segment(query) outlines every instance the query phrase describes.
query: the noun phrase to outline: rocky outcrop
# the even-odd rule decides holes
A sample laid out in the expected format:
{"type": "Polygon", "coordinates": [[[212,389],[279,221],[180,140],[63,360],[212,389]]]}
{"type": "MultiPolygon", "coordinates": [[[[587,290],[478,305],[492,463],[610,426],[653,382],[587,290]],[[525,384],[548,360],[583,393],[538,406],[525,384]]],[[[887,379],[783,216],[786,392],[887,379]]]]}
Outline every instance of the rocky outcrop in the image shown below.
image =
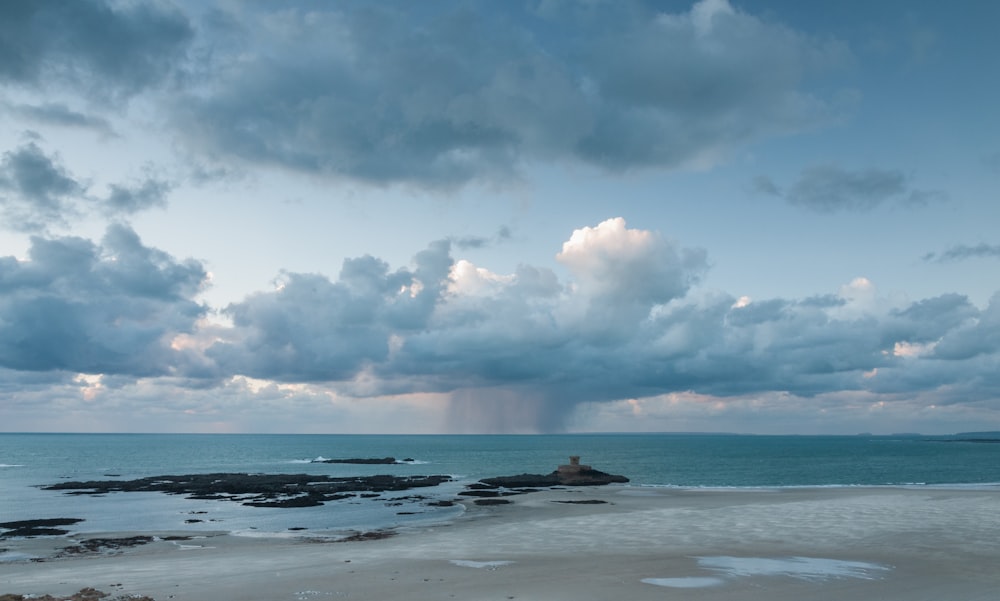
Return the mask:
{"type": "Polygon", "coordinates": [[[0,523],[0,529],[5,530],[0,533],[0,538],[15,537],[54,536],[67,534],[70,531],[56,527],[61,526],[68,526],[76,524],[84,520],[77,518],[50,518],[48,519],[39,519],[8,522],[0,523]]]}
{"type": "Polygon", "coordinates": [[[435,486],[452,480],[451,476],[400,476],[386,475],[343,477],[303,474],[270,474],[214,473],[206,474],[156,476],[126,481],[104,481],[64,482],[42,487],[47,490],[62,490],[72,494],[104,494],[110,492],[153,491],[189,495],[189,498],[239,501],[246,505],[262,507],[304,507],[321,505],[325,502],[349,497],[359,493],[377,493],[435,486]]]}
{"type": "Polygon", "coordinates": [[[597,486],[615,483],[628,483],[629,479],[623,476],[610,474],[593,469],[589,469],[569,474],[562,473],[557,470],[547,475],[529,474],[488,478],[482,479],[480,482],[493,487],[518,488],[544,488],[556,486],[597,486]]]}
{"type": "Polygon", "coordinates": [[[568,465],[561,465],[554,471],[548,474],[522,474],[518,475],[487,478],[482,479],[479,483],[469,486],[469,490],[462,494],[468,496],[488,497],[514,493],[531,492],[527,489],[549,488],[557,486],[597,486],[615,483],[626,483],[630,480],[624,476],[611,474],[594,469],[590,466],[580,464],[578,456],[572,456],[568,465]],[[510,492],[498,492],[497,489],[510,489],[510,492]],[[495,492],[492,496],[490,492],[495,492]]]}

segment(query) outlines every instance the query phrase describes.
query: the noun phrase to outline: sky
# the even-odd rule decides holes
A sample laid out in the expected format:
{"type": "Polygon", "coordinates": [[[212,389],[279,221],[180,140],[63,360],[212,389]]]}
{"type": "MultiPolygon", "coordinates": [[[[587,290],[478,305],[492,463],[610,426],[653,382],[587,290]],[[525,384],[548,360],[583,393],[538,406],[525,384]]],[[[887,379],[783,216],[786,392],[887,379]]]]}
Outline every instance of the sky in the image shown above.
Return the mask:
{"type": "Polygon", "coordinates": [[[1000,35],[1000,2],[912,0],[805,2],[794,0],[417,2],[28,0],[0,3],[0,431],[373,433],[700,432],[834,434],[1000,430],[1000,35]]]}

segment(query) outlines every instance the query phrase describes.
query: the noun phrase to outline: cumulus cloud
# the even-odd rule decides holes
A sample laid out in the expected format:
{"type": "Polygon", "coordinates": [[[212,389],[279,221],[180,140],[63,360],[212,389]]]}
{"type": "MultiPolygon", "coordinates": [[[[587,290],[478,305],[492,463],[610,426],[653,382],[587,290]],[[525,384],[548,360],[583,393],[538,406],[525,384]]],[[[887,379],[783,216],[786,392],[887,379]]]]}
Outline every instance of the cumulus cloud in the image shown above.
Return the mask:
{"type": "Polygon", "coordinates": [[[992,245],[984,243],[974,245],[955,245],[939,253],[932,252],[923,256],[923,260],[930,262],[955,262],[969,259],[984,258],[1000,258],[1000,245],[992,245]]]}
{"type": "Polygon", "coordinates": [[[130,94],[155,84],[172,71],[185,54],[194,34],[193,26],[181,12],[162,3],[113,3],[102,0],[82,0],[71,2],[40,0],[31,2],[0,2],[0,81],[31,87],[72,86],[102,97],[111,94],[130,94]]]}
{"type": "Polygon", "coordinates": [[[165,375],[180,371],[193,371],[199,361],[171,348],[173,337],[193,331],[196,321],[207,309],[193,299],[207,280],[202,264],[191,260],[179,262],[162,251],[144,246],[134,231],[123,225],[110,226],[100,246],[82,238],[70,237],[46,239],[34,236],[26,261],[10,257],[0,258],[0,368],[35,372],[69,372],[137,376],[165,375]]]}
{"type": "Polygon", "coordinates": [[[622,219],[611,219],[595,227],[577,230],[558,256],[576,276],[571,285],[562,285],[550,269],[522,266],[512,275],[498,275],[463,260],[453,260],[449,243],[438,242],[415,257],[413,268],[390,271],[385,263],[369,257],[345,261],[337,283],[316,274],[286,274],[277,291],[254,295],[228,308],[234,324],[233,338],[211,347],[208,352],[224,372],[287,381],[338,381],[355,394],[385,394],[403,392],[447,392],[459,402],[482,398],[484,411],[489,399],[537,399],[535,413],[517,418],[531,427],[556,427],[559,409],[575,405],[573,398],[585,390],[617,388],[616,380],[600,381],[607,375],[595,365],[581,371],[581,362],[596,361],[608,348],[623,345],[626,332],[635,332],[657,305],[682,296],[704,268],[704,252],[679,249],[653,232],[628,229],[622,219]]]}
{"type": "Polygon", "coordinates": [[[208,354],[227,372],[285,381],[350,380],[370,364],[386,362],[395,336],[428,327],[428,321],[445,288],[452,263],[447,242],[438,242],[416,256],[413,268],[391,272],[385,262],[370,256],[346,260],[341,268],[339,282],[333,282],[323,275],[287,273],[283,275],[275,292],[259,293],[228,307],[225,312],[233,318],[237,342],[221,342],[208,350],[208,354]]]}
{"type": "Polygon", "coordinates": [[[656,232],[631,228],[619,217],[574,231],[554,257],[570,275],[563,281],[548,267],[523,265],[504,275],[453,256],[453,244],[439,240],[415,255],[409,266],[394,269],[374,256],[345,259],[335,279],[321,274],[282,273],[272,291],[255,293],[225,309],[229,325],[206,323],[206,308],[193,300],[207,279],[199,262],[178,260],[144,245],[130,228],[113,225],[99,245],[79,238],[35,239],[27,260],[0,259],[0,368],[25,376],[37,372],[74,394],[120,397],[108,392],[143,377],[165,377],[193,399],[206,387],[243,385],[278,397],[347,399],[425,398],[448,402],[447,428],[456,431],[547,431],[563,429],[579,406],[678,396],[747,405],[757,398],[823,404],[835,398],[921,401],[944,406],[970,400],[990,405],[1000,396],[1000,295],[982,310],[960,294],[949,294],[902,304],[888,303],[869,279],[859,277],[832,293],[803,299],[753,299],[697,289],[708,260],[702,250],[685,248],[656,232]]]}
{"type": "Polygon", "coordinates": [[[45,231],[49,224],[64,225],[69,217],[77,213],[73,201],[85,192],[86,187],[76,180],[56,159],[45,154],[35,143],[31,142],[15,150],[4,153],[0,166],[0,207],[3,211],[4,226],[9,229],[31,232],[45,231]]]}
{"type": "Polygon", "coordinates": [[[932,202],[942,201],[947,197],[941,192],[913,188],[907,177],[900,171],[874,168],[851,170],[834,165],[817,165],[805,169],[791,186],[784,191],[772,180],[765,176],[760,176],[754,180],[754,188],[759,192],[783,198],[793,205],[821,213],[832,213],[840,211],[869,211],[886,204],[894,204],[902,206],[924,206],[932,202]]]}
{"type": "Polygon", "coordinates": [[[951,294],[894,307],[878,300],[875,286],[863,277],[846,284],[836,293],[801,300],[736,298],[725,294],[691,294],[707,262],[703,251],[681,248],[654,232],[628,228],[622,219],[612,219],[576,230],[555,257],[569,269],[570,279],[561,283],[551,269],[523,266],[512,274],[498,274],[453,256],[448,243],[437,243],[416,258],[417,268],[391,271],[385,263],[370,257],[346,261],[336,282],[320,275],[286,274],[278,291],[254,295],[228,309],[235,325],[231,335],[208,350],[223,372],[273,380],[325,382],[347,395],[372,396],[407,393],[441,393],[451,400],[451,430],[559,430],[579,405],[689,392],[721,399],[778,394],[803,399],[832,394],[936,395],[942,404],[953,401],[969,375],[1000,359],[995,302],[981,311],[964,296],[951,294]]]}
{"type": "Polygon", "coordinates": [[[96,210],[109,216],[128,215],[151,208],[166,206],[166,197],[171,187],[168,182],[149,176],[130,184],[110,184],[107,196],[96,196],[89,192],[90,184],[80,179],[67,170],[58,155],[47,154],[33,141],[4,153],[0,165],[0,227],[11,230],[33,233],[44,233],[53,228],[64,227],[75,218],[96,210]]]}
{"type": "Polygon", "coordinates": [[[454,186],[481,179],[500,181],[516,175],[523,160],[576,161],[615,171],[637,168],[674,168],[712,163],[740,144],[825,124],[844,109],[835,100],[810,91],[805,79],[851,60],[842,44],[812,37],[736,9],[724,0],[702,0],[686,13],[657,12],[638,3],[548,4],[542,7],[518,4],[345,3],[306,7],[282,5],[279,11],[261,5],[224,16],[226,25],[214,32],[210,80],[178,98],[171,114],[190,146],[223,160],[227,157],[381,184],[408,183],[431,187],[454,186]]]}

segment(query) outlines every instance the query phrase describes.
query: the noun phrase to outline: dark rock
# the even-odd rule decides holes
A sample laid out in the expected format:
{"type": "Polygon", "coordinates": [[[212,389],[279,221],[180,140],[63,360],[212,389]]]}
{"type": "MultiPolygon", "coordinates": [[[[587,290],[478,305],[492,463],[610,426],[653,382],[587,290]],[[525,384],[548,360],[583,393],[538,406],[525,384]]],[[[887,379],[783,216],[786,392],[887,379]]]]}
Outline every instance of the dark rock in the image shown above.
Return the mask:
{"type": "Polygon", "coordinates": [[[154,540],[152,536],[147,536],[143,535],[123,538],[95,538],[83,540],[79,544],[72,546],[63,548],[60,555],[75,555],[113,551],[117,551],[123,548],[146,544],[154,540]]]}
{"type": "Polygon", "coordinates": [[[590,505],[597,504],[604,504],[609,503],[605,500],[591,499],[586,500],[557,500],[551,501],[555,503],[572,504],[590,505]]]}
{"type": "MultiPolygon", "coordinates": [[[[98,601],[110,597],[107,593],[88,587],[81,590],[73,595],[67,596],[54,597],[50,595],[30,595],[26,596],[17,594],[0,594],[0,601],[98,601]]],[[[135,596],[129,595],[127,598],[133,601],[155,601],[151,598],[146,596],[135,596]]],[[[116,597],[116,599],[123,599],[126,597],[116,597]]],[[[121,586],[120,584],[110,586],[121,586]]]]}
{"type": "Polygon", "coordinates": [[[325,495],[318,493],[306,493],[304,495],[266,500],[245,501],[242,505],[257,507],[279,507],[283,508],[300,507],[310,507],[323,505],[325,501],[337,500],[350,498],[354,495],[344,494],[325,495]]]}
{"type": "Polygon", "coordinates": [[[526,474],[486,478],[477,483],[468,485],[460,495],[492,498],[492,497],[534,492],[541,488],[555,489],[561,486],[596,486],[614,483],[626,483],[630,480],[623,476],[605,473],[586,465],[579,464],[579,456],[571,456],[569,465],[561,465],[554,471],[548,474],[526,474]]]}
{"type": "Polygon", "coordinates": [[[267,507],[304,507],[320,505],[327,501],[349,498],[358,493],[378,493],[436,486],[452,480],[450,476],[402,476],[384,475],[349,477],[335,477],[305,474],[270,474],[214,473],[206,474],[156,476],[132,480],[64,482],[42,487],[47,490],[60,490],[70,494],[90,494],[114,492],[151,491],[185,495],[189,498],[236,501],[250,506],[267,507]]]}
{"type": "Polygon", "coordinates": [[[48,536],[57,536],[66,534],[70,531],[55,527],[73,525],[84,520],[76,518],[51,518],[49,519],[40,519],[6,522],[0,524],[0,529],[4,529],[8,531],[0,533],[0,538],[17,537],[48,536]]]}
{"type": "Polygon", "coordinates": [[[581,486],[597,486],[615,483],[626,483],[630,480],[623,476],[610,474],[592,469],[582,469],[569,473],[558,470],[546,475],[532,474],[523,474],[512,476],[487,478],[480,481],[490,486],[510,488],[542,488],[562,485],[581,486]]]}
{"type": "Polygon", "coordinates": [[[426,504],[427,506],[436,507],[451,507],[455,505],[454,501],[444,500],[440,500],[438,501],[433,501],[426,504]]]}
{"type": "Polygon", "coordinates": [[[496,490],[466,490],[458,494],[461,496],[465,496],[487,498],[491,498],[500,497],[501,495],[500,491],[496,490]]]}
{"type": "Polygon", "coordinates": [[[513,503],[507,499],[477,499],[473,502],[477,505],[484,506],[501,505],[513,503]]]}
{"type": "Polygon", "coordinates": [[[360,532],[350,535],[334,542],[357,542],[386,539],[394,536],[397,532],[390,530],[375,530],[377,531],[360,532]]]}

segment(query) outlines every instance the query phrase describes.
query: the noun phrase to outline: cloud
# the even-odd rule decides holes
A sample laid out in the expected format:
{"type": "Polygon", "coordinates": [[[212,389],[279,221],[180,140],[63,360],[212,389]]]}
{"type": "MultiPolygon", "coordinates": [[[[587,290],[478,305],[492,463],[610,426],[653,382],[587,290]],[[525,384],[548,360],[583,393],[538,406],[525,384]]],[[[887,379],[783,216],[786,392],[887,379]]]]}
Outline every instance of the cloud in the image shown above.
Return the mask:
{"type": "Polygon", "coordinates": [[[1000,257],[1000,245],[991,245],[984,243],[972,246],[968,245],[958,245],[951,247],[940,253],[931,252],[923,256],[923,260],[930,262],[938,262],[942,263],[959,261],[978,258],[996,258],[1000,257]]]}
{"type": "Polygon", "coordinates": [[[53,228],[67,227],[69,222],[94,210],[109,216],[130,215],[150,208],[166,206],[166,196],[171,188],[171,183],[149,176],[131,184],[110,184],[107,197],[90,195],[89,183],[78,179],[63,166],[59,156],[46,154],[35,142],[30,142],[12,151],[5,152],[0,163],[0,226],[10,230],[33,233],[44,233],[53,228]]]}
{"type": "Polygon", "coordinates": [[[10,110],[17,116],[39,122],[57,126],[90,129],[105,134],[112,134],[113,130],[109,121],[101,117],[87,114],[74,110],[65,104],[59,103],[44,103],[36,105],[25,104],[9,105],[10,110]]]}
{"type": "Polygon", "coordinates": [[[126,214],[134,214],[148,209],[166,207],[166,196],[172,188],[171,184],[163,180],[149,178],[130,186],[112,183],[109,187],[109,194],[103,200],[104,212],[111,215],[126,214]]]}
{"type": "Polygon", "coordinates": [[[170,347],[175,335],[193,332],[195,324],[207,309],[192,299],[206,283],[206,273],[201,264],[191,260],[180,262],[161,251],[143,246],[135,232],[123,225],[110,226],[100,245],[78,237],[45,239],[34,236],[26,261],[8,257],[0,258],[0,368],[32,372],[69,372],[137,376],[168,375],[175,372],[194,371],[199,361],[170,347]]]}
{"type": "Polygon", "coordinates": [[[903,206],[924,206],[932,202],[937,202],[947,199],[943,192],[914,189],[901,171],[874,168],[850,170],[834,165],[816,165],[803,170],[798,179],[784,192],[776,183],[766,176],[758,176],[753,183],[754,190],[765,194],[784,198],[791,204],[822,213],[832,213],[840,211],[868,211],[883,205],[892,203],[903,206]]]}
{"type": "Polygon", "coordinates": [[[504,275],[456,257],[449,241],[432,242],[401,269],[371,255],[345,260],[334,280],[322,274],[281,273],[273,291],[255,293],[223,310],[230,324],[207,323],[207,308],[194,300],[207,281],[202,264],[178,260],[144,245],[132,229],[112,225],[99,245],[80,238],[34,238],[27,260],[0,258],[0,366],[39,390],[49,381],[66,393],[120,400],[119,389],[175,387],[193,411],[222,411],[216,401],[197,405],[219,385],[235,400],[237,388],[263,392],[253,398],[315,403],[347,401],[384,403],[388,398],[429,399],[437,416],[442,402],[449,408],[444,423],[452,431],[557,431],[567,426],[579,407],[636,400],[679,397],[747,408],[763,398],[801,404],[835,403],[838,398],[946,406],[968,401],[991,407],[1000,401],[1000,294],[981,310],[959,293],[895,305],[880,296],[874,283],[860,276],[833,293],[801,299],[749,299],[697,288],[708,263],[704,251],[683,247],[654,231],[631,228],[619,217],[573,231],[554,258],[568,270],[564,281],[549,267],[524,265],[504,275]]]}
{"type": "Polygon", "coordinates": [[[995,303],[982,312],[961,295],[949,294],[896,307],[884,305],[871,281],[859,277],[835,293],[801,300],[771,299],[758,301],[692,291],[708,264],[703,251],[679,247],[655,232],[628,228],[620,217],[574,231],[555,258],[569,269],[570,279],[561,283],[550,268],[523,266],[512,274],[498,274],[451,255],[451,245],[437,242],[415,259],[416,268],[391,271],[385,263],[368,256],[345,262],[337,282],[316,274],[285,274],[278,291],[256,294],[228,308],[235,328],[207,351],[223,373],[288,382],[320,382],[348,396],[365,397],[418,393],[444,395],[452,401],[448,427],[457,431],[544,431],[561,429],[579,405],[686,392],[722,399],[781,394],[800,399],[841,394],[920,396],[953,403],[971,375],[1000,360],[995,303]]]}
{"type": "Polygon", "coordinates": [[[649,315],[650,307],[682,297],[707,269],[707,256],[703,250],[677,248],[653,232],[627,228],[623,218],[608,219],[597,226],[577,229],[555,257],[572,272],[578,296],[586,300],[587,329],[601,336],[624,335],[649,315]]]}
{"type": "Polygon", "coordinates": [[[177,97],[171,114],[188,145],[223,162],[231,158],[379,184],[403,183],[432,188],[451,187],[482,180],[501,182],[516,176],[525,160],[582,162],[611,172],[639,168],[669,169],[714,163],[734,148],[759,139],[801,131],[829,122],[844,110],[836,101],[811,92],[805,84],[807,75],[821,74],[849,62],[849,53],[837,42],[817,39],[733,8],[725,1],[705,0],[684,13],[657,12],[636,4],[548,4],[541,8],[518,4],[472,4],[356,3],[303,7],[282,5],[280,12],[262,4],[224,15],[225,26],[213,31],[211,63],[197,67],[213,72],[193,92],[177,97]]]}
{"type": "Polygon", "coordinates": [[[208,356],[215,360],[225,372],[281,381],[313,381],[350,380],[368,366],[386,361],[393,345],[393,337],[429,327],[428,321],[445,288],[452,263],[447,242],[437,242],[414,258],[414,268],[391,272],[385,262],[370,256],[346,260],[341,268],[339,282],[332,282],[323,275],[285,273],[275,292],[254,294],[242,302],[230,305],[225,311],[233,320],[236,341],[218,343],[208,350],[208,356]]]}
{"type": "Polygon", "coordinates": [[[500,244],[509,240],[512,235],[511,230],[506,226],[502,226],[493,237],[469,236],[451,239],[451,243],[457,248],[461,250],[484,248],[500,244]]]}
{"type": "Polygon", "coordinates": [[[44,231],[50,224],[65,225],[68,217],[75,214],[74,199],[82,195],[86,187],[80,183],[60,165],[56,159],[45,154],[34,142],[4,153],[0,168],[0,206],[3,210],[4,224],[8,229],[31,232],[44,231]]]}
{"type": "Polygon", "coordinates": [[[195,32],[185,15],[161,3],[111,3],[100,0],[81,0],[67,3],[56,0],[39,0],[31,3],[0,3],[0,81],[31,87],[66,86],[100,97],[134,93],[157,83],[170,73],[184,56],[195,32]]]}

